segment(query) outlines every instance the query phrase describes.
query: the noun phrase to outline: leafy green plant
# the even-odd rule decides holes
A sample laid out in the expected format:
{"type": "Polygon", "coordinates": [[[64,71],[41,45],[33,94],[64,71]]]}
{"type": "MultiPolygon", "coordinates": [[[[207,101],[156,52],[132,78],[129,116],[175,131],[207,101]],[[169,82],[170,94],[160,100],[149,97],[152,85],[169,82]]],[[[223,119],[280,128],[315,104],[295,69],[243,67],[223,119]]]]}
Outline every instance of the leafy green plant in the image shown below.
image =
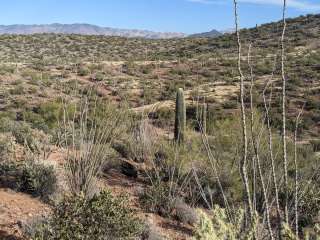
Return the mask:
{"type": "Polygon", "coordinates": [[[0,173],[1,177],[0,180],[3,185],[18,191],[25,192],[46,201],[49,200],[51,194],[55,192],[57,188],[57,179],[56,174],[52,166],[46,166],[40,163],[28,162],[24,164],[18,164],[12,161],[0,163],[0,173]]]}
{"type": "Polygon", "coordinates": [[[213,209],[210,215],[202,211],[199,211],[200,219],[200,223],[196,228],[194,234],[194,240],[222,240],[220,239],[237,240],[244,239],[249,240],[253,240],[256,229],[257,222],[253,223],[250,228],[244,228],[244,220],[245,222],[244,214],[244,210],[242,209],[237,210],[234,214],[234,219],[232,222],[229,218],[226,210],[216,205],[213,209]]]}
{"type": "Polygon", "coordinates": [[[34,235],[33,240],[67,240],[71,239],[78,240],[87,240],[91,239],[100,240],[108,239],[113,240],[117,240],[136,239],[142,233],[142,222],[135,216],[135,212],[128,206],[128,200],[125,196],[113,197],[110,191],[104,191],[88,200],[84,195],[68,197],[58,205],[55,208],[52,216],[47,223],[42,224],[42,226],[38,226],[38,230],[34,235]]]}
{"type": "Polygon", "coordinates": [[[45,200],[48,200],[48,197],[55,192],[57,185],[57,179],[56,174],[52,166],[46,166],[42,164],[28,163],[30,164],[25,164],[22,168],[21,175],[19,178],[19,190],[33,195],[38,197],[38,196],[45,200]]]}
{"type": "Polygon", "coordinates": [[[90,72],[90,70],[88,68],[84,67],[80,67],[80,69],[78,71],[78,75],[81,76],[87,76],[90,72]]]}

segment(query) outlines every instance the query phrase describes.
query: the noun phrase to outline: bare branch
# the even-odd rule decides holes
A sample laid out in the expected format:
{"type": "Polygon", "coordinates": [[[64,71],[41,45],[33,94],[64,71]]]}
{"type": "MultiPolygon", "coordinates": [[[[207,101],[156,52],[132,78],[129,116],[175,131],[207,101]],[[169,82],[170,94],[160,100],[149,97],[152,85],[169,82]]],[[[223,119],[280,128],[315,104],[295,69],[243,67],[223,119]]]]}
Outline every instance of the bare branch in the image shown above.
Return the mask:
{"type": "Polygon", "coordinates": [[[238,13],[237,0],[234,0],[234,9],[235,23],[237,40],[238,52],[238,70],[240,81],[240,93],[241,113],[242,135],[242,151],[243,151],[240,165],[240,170],[244,184],[245,192],[246,204],[248,205],[249,213],[250,217],[252,218],[254,214],[253,213],[252,200],[251,202],[249,183],[247,169],[247,163],[248,145],[247,134],[246,121],[246,117],[244,99],[244,76],[242,72],[241,65],[241,45],[240,34],[238,24],[238,13]]]}

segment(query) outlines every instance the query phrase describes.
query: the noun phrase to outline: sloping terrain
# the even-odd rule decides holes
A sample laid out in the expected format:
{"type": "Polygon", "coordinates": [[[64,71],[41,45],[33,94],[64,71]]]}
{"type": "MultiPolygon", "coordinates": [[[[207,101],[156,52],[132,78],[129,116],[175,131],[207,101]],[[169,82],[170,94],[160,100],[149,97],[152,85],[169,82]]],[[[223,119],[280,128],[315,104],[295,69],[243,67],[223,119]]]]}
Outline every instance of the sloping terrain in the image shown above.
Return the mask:
{"type": "MultiPolygon", "coordinates": [[[[63,113],[62,98],[69,103],[76,102],[82,93],[86,94],[93,89],[94,95],[119,107],[125,104],[130,114],[143,113],[150,127],[160,138],[154,141],[167,143],[172,139],[174,120],[174,102],[177,88],[184,88],[187,106],[187,124],[197,142],[191,142],[185,157],[203,161],[199,165],[206,163],[202,153],[203,149],[197,145],[201,141],[194,119],[198,104],[204,102],[208,104],[208,125],[225,120],[218,128],[228,131],[233,117],[239,113],[238,97],[239,81],[236,66],[236,50],[234,33],[214,38],[192,38],[155,40],[136,38],[51,34],[35,34],[33,35],[0,35],[0,133],[1,159],[11,158],[18,162],[26,162],[30,160],[29,152],[33,150],[32,160],[37,157],[46,159],[50,164],[62,166],[65,160],[65,150],[58,138],[63,113]],[[194,144],[197,148],[193,151],[194,144]]],[[[288,20],[288,32],[286,36],[286,74],[288,81],[288,129],[290,138],[295,128],[295,118],[301,107],[305,105],[301,126],[301,133],[298,140],[307,145],[320,134],[320,64],[320,15],[310,15],[288,20]]],[[[281,127],[280,95],[281,89],[278,49],[281,30],[281,22],[262,25],[252,29],[243,29],[241,33],[243,44],[243,66],[247,94],[249,90],[250,78],[248,60],[248,47],[252,43],[252,54],[255,108],[263,113],[263,106],[262,92],[267,82],[272,83],[266,94],[271,100],[272,127],[276,134],[281,127]]],[[[124,150],[118,146],[112,146],[120,152],[115,155],[117,165],[109,171],[105,171],[99,180],[99,187],[111,189],[114,194],[129,193],[130,204],[138,211],[139,216],[153,222],[170,239],[190,239],[193,232],[193,226],[145,210],[139,203],[139,192],[149,187],[148,182],[136,172],[136,168],[144,169],[146,164],[129,151],[140,146],[135,142],[124,150]],[[133,171],[134,178],[123,174],[123,165],[133,171]]],[[[37,214],[50,211],[41,199],[35,198],[0,187],[0,237],[20,237],[19,222],[37,214]]],[[[238,151],[232,155],[228,153],[225,147],[231,145],[236,148],[237,135],[230,143],[223,142],[228,132],[218,132],[221,139],[222,159],[237,158],[238,151]]],[[[237,162],[230,164],[223,162],[222,166],[238,171],[237,162]]],[[[226,183],[227,187],[238,187],[240,180],[236,179],[226,183]]],[[[125,142],[133,136],[124,135],[121,143],[125,142]]],[[[158,151],[156,155],[165,158],[167,154],[158,151]]],[[[311,152],[309,148],[305,148],[301,155],[311,152]]],[[[231,192],[232,197],[237,198],[239,194],[231,192]]],[[[221,175],[228,180],[231,174],[221,175]]],[[[247,108],[250,100],[245,98],[247,108]]],[[[209,141],[218,141],[213,136],[209,141]]],[[[319,146],[314,144],[314,151],[319,146]]]]}

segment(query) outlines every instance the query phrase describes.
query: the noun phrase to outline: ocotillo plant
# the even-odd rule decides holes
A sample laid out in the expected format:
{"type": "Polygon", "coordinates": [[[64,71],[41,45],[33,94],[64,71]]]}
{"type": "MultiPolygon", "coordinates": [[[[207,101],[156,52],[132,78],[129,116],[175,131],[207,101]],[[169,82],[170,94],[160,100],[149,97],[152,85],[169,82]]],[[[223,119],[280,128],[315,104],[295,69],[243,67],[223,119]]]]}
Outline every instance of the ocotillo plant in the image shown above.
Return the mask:
{"type": "Polygon", "coordinates": [[[201,127],[201,132],[204,134],[206,134],[206,130],[207,126],[206,127],[207,111],[207,104],[205,103],[204,102],[201,108],[201,112],[200,121],[201,125],[200,129],[201,127]]]}
{"type": "Polygon", "coordinates": [[[184,141],[186,125],[186,109],[184,93],[182,88],[179,88],[177,92],[176,101],[175,121],[175,126],[174,137],[176,142],[179,143],[183,143],[184,141]]]}

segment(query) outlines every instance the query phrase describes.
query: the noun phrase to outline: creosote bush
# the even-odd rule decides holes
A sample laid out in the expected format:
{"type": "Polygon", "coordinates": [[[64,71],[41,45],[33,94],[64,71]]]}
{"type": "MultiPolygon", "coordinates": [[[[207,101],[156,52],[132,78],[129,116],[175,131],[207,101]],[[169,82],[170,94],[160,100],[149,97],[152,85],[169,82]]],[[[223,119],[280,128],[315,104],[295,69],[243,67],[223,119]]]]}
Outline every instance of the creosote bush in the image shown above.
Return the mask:
{"type": "Polygon", "coordinates": [[[47,200],[50,195],[54,193],[57,187],[57,179],[55,171],[52,166],[47,166],[40,164],[31,163],[29,164],[25,164],[22,169],[21,175],[19,181],[19,190],[33,195],[41,198],[47,200]]]}
{"type": "Polygon", "coordinates": [[[110,191],[103,191],[99,195],[95,195],[91,200],[82,195],[68,197],[58,205],[54,209],[52,216],[42,224],[33,233],[33,240],[67,240],[71,239],[78,240],[90,240],[88,239],[103,240],[107,239],[114,240],[136,239],[141,235],[143,228],[141,221],[135,216],[135,212],[128,206],[128,200],[125,196],[113,197],[110,191]]]}
{"type": "Polygon", "coordinates": [[[18,164],[14,162],[8,161],[0,164],[0,173],[1,177],[0,180],[3,185],[12,189],[30,194],[36,197],[40,197],[42,200],[46,201],[50,200],[50,196],[56,191],[57,187],[57,179],[55,171],[52,166],[46,166],[40,163],[27,162],[23,164],[18,164]]]}

